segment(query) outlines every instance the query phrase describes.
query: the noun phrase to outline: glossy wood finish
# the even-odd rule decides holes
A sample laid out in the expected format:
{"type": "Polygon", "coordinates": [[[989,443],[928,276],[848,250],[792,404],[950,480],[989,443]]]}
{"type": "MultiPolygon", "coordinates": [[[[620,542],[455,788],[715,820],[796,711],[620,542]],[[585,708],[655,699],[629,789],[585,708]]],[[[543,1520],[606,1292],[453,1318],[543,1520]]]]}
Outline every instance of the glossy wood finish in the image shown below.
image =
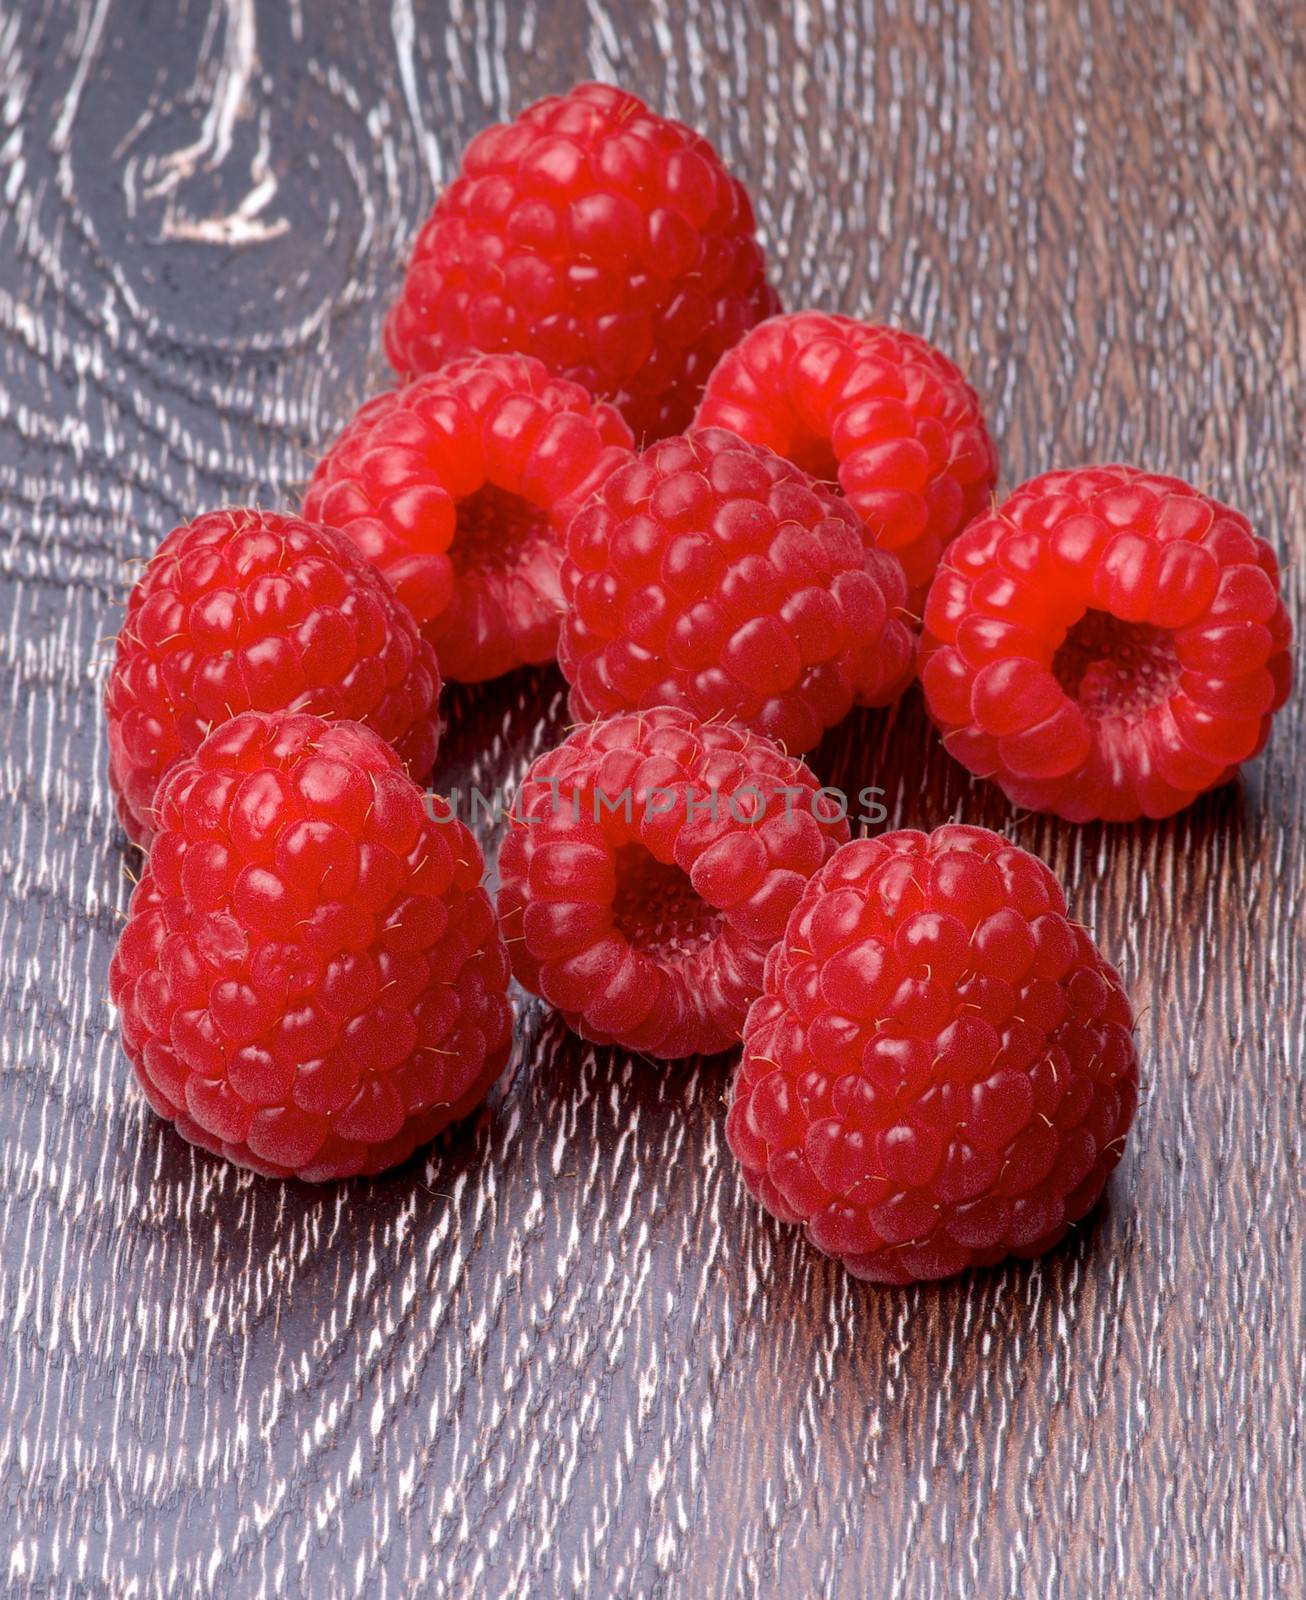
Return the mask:
{"type": "MultiPolygon", "coordinates": [[[[1008,485],[1051,465],[1122,457],[1186,475],[1245,508],[1286,556],[1294,615],[1302,614],[1302,75],[1289,4],[929,3],[415,0],[0,0],[0,773],[6,805],[0,824],[0,1587],[12,1595],[875,1596],[1300,1595],[1303,1591],[1303,1118],[1306,739],[1298,697],[1245,780],[1164,825],[1078,829],[1014,815],[942,756],[916,700],[838,731],[812,759],[828,782],[884,784],[894,822],[984,821],[1047,855],[1128,980],[1139,1009],[1146,1089],[1137,1129],[1101,1212],[1050,1258],[911,1292],[859,1287],[748,1203],[723,1143],[723,1062],[664,1068],[579,1046],[540,1005],[522,1002],[517,1056],[487,1112],[393,1177],[319,1192],[256,1181],[194,1152],[147,1114],[109,1027],[105,969],[130,886],[106,788],[97,684],[132,563],[179,519],[224,500],[292,500],[316,448],[384,375],[377,332],[407,244],[467,138],[494,117],[584,75],[614,76],[711,133],[752,185],[785,299],[906,322],[954,352],[986,398],[1008,485]]],[[[559,678],[547,672],[452,696],[444,783],[509,781],[566,720],[559,678]]]]}

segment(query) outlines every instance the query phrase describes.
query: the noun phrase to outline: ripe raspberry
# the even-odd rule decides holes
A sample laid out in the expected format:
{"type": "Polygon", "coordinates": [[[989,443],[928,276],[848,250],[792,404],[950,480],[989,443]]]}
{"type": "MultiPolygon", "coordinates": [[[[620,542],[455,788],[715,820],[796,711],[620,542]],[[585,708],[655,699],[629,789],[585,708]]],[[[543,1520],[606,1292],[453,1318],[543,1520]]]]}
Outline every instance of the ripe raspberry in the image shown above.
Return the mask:
{"type": "Polygon", "coordinates": [[[1274,555],[1241,515],[1180,481],[1119,465],[1044,474],[1019,488],[998,510],[977,519],[947,551],[928,598],[919,664],[927,703],[951,753],[973,772],[997,781],[1013,804],[1079,821],[1166,817],[1227,778],[1262,747],[1291,685],[1291,627],[1279,594],[1279,570],[1274,555]]]}
{"type": "Polygon", "coordinates": [[[264,1174],[316,1181],[388,1169],[474,1107],[501,1071],[511,1046],[507,956],[480,880],[481,858],[474,839],[434,796],[431,812],[387,745],[368,729],[306,715],[251,713],[221,725],[163,784],[158,803],[160,823],[110,970],[111,995],[121,1014],[122,1040],[151,1106],[189,1140],[264,1174]]]}
{"type": "Polygon", "coordinates": [[[1130,1009],[1117,977],[1080,926],[1066,919],[1063,892],[1045,864],[985,829],[949,825],[928,835],[905,830],[847,844],[811,879],[767,963],[765,991],[749,1012],[726,1132],[748,1188],[781,1221],[802,1223],[811,1242],[862,1278],[894,1284],[941,1277],[1012,1254],[1033,1255],[1050,1247],[1094,1205],[1119,1157],[1137,1105],[1137,1065],[1130,1009]]]}
{"type": "Polygon", "coordinates": [[[560,1009],[571,1027],[598,1044],[616,1043],[663,1060],[719,1052],[737,1041],[746,1010],[761,988],[765,957],[808,879],[848,835],[848,825],[805,765],[733,724],[700,724],[681,709],[662,707],[587,725],[536,760],[524,779],[499,856],[499,914],[518,982],[560,1009]]]}
{"type": "Polygon", "coordinates": [[[433,653],[387,583],[369,568],[349,542],[328,530],[291,517],[244,508],[207,513],[169,533],[132,590],[105,695],[110,757],[109,774],[121,822],[134,843],[148,839],[157,785],[175,763],[194,753],[212,726],[248,709],[306,711],[364,722],[394,746],[414,777],[426,779],[438,748],[440,675],[433,653]]]}
{"type": "Polygon", "coordinates": [[[617,405],[639,438],[657,438],[686,428],[705,380],[719,356],[779,303],[768,285],[749,198],[708,142],[681,124],[655,115],[637,97],[608,85],[586,84],[527,108],[513,123],[489,127],[471,142],[457,178],[445,190],[416,240],[402,292],[385,323],[386,355],[400,374],[430,371],[469,349],[524,351],[617,405]]]}
{"type": "Polygon", "coordinates": [[[926,341],[908,332],[812,311],[777,316],[760,325],[724,356],[708,380],[695,425],[725,427],[792,460],[819,479],[835,480],[864,521],[869,541],[899,556],[906,572],[912,611],[918,616],[943,548],[990,501],[999,468],[976,394],[953,363],[926,341]]]}
{"type": "Polygon", "coordinates": [[[732,717],[798,752],[808,750],[854,703],[885,704],[898,694],[911,669],[912,636],[895,612],[906,592],[896,559],[863,549],[857,519],[845,504],[786,461],[719,428],[660,442],[607,479],[598,497],[578,514],[569,528],[562,580],[567,607],[558,660],[571,685],[571,713],[580,720],[630,707],[679,704],[703,720],[732,717]]]}
{"type": "Polygon", "coordinates": [[[520,665],[547,662],[555,655],[561,602],[558,573],[566,523],[613,467],[630,459],[631,434],[612,407],[592,401],[581,386],[551,377],[541,362],[519,355],[456,360],[443,370],[366,402],[318,465],[305,496],[305,513],[344,531],[388,578],[422,625],[447,678],[467,682],[494,678],[520,665]]]}

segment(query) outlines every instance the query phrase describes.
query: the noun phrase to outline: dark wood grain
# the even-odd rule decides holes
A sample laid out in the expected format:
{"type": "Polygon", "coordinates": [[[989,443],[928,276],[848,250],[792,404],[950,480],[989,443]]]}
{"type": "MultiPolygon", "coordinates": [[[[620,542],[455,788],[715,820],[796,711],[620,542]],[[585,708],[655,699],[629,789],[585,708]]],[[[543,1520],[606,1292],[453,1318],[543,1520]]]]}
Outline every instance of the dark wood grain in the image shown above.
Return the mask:
{"type": "MultiPolygon", "coordinates": [[[[1127,978],[1140,1011],[1146,1091],[1135,1134],[1100,1213],[1049,1258],[911,1292],[859,1287],[748,1203],[722,1141],[722,1062],[664,1068],[579,1046],[540,1005],[523,1001],[513,1066],[485,1114],[392,1177],[319,1192],[252,1179],[193,1151],[148,1115],[116,1047],[105,997],[106,964],[130,887],[106,789],[97,688],[131,563],[178,519],[224,500],[292,498],[320,442],[379,377],[378,326],[411,236],[466,139],[490,120],[580,76],[616,77],[712,134],[752,186],[785,299],[905,321],[955,353],[987,399],[1008,486],[1048,466],[1119,456],[1190,477],[1244,507],[1286,557],[1293,614],[1303,609],[1303,63],[1291,4],[962,0],[798,3],[216,0],[0,0],[0,1154],[0,1587],[12,1595],[861,1596],[1294,1596],[1306,1593],[1303,1450],[1306,738],[1299,696],[1245,780],[1164,825],[1081,829],[1013,815],[942,756],[916,701],[837,730],[813,759],[828,782],[885,784],[894,821],[979,820],[1046,854],[1127,978]]],[[[549,672],[451,696],[446,782],[508,780],[563,722],[560,680],[549,672]]]]}

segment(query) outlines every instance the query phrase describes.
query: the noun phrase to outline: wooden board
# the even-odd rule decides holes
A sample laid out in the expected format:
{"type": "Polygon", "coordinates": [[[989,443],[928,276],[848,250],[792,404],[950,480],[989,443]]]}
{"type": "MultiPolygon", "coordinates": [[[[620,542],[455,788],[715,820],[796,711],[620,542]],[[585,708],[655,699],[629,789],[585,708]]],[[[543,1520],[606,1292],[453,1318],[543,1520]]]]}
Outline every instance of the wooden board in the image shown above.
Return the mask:
{"type": "MultiPolygon", "coordinates": [[[[579,1046],[541,1006],[523,1001],[513,1067],[485,1115],[392,1178],[318,1192],[251,1179],[194,1152],[147,1114],[109,1028],[105,969],[130,887],[106,789],[98,685],[132,561],[179,519],[223,501],[292,499],[320,443],[384,374],[377,332],[407,244],[467,138],[496,116],[585,75],[617,78],[711,133],[752,186],[785,300],[904,321],[956,354],[987,400],[1008,486],[1049,466],[1123,457],[1187,476],[1243,507],[1286,557],[1294,615],[1303,611],[1303,67],[1290,4],[961,0],[348,3],[336,0],[0,0],[0,1016],[0,1586],[11,1595],[874,1596],[1302,1595],[1303,1568],[1303,1109],[1306,738],[1299,696],[1245,780],[1164,825],[1080,829],[1014,815],[941,755],[916,700],[837,731],[813,759],[828,782],[884,784],[894,822],[981,821],[1046,854],[1127,979],[1140,1011],[1146,1090],[1135,1134],[1101,1212],[1050,1258],[912,1292],[859,1287],[747,1202],[723,1141],[723,1064],[661,1068],[579,1046]]],[[[560,679],[546,672],[451,696],[446,781],[508,781],[564,720],[560,679]]]]}

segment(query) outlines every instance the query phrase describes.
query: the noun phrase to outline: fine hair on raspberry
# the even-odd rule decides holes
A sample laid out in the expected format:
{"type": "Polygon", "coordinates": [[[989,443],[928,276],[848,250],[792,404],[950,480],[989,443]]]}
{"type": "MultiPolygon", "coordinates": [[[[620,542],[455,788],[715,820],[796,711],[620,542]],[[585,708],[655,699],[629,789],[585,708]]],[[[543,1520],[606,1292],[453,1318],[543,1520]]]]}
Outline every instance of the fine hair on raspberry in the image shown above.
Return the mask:
{"type": "Polygon", "coordinates": [[[696,426],[722,426],[795,462],[819,479],[834,481],[863,520],[867,540],[901,559],[909,590],[909,606],[918,618],[943,548],[991,499],[999,464],[976,393],[947,355],[913,333],[837,315],[805,311],[777,315],[756,327],[724,355],[710,377],[696,416],[696,426]]]}
{"type": "Polygon", "coordinates": [[[481,882],[482,860],[475,840],[443,802],[418,790],[380,737],[357,724],[298,714],[249,712],[222,725],[164,780],[158,804],[159,825],[110,967],[110,994],[119,1011],[123,1044],[151,1107],[190,1141],[266,1175],[320,1181],[390,1168],[477,1105],[506,1063],[511,1040],[507,955],[481,882]]]}
{"type": "Polygon", "coordinates": [[[862,1279],[902,1285],[1049,1249],[1093,1207],[1118,1160],[1136,1109],[1138,1074],[1130,1008],[1117,975],[1080,925],[1069,918],[1058,881],[1041,861],[988,830],[951,824],[928,834],[905,830],[850,842],[813,876],[767,961],[764,991],[749,1013],[725,1131],[748,1188],[780,1221],[801,1225],[809,1241],[862,1279]]]}
{"type": "Polygon", "coordinates": [[[532,105],[511,122],[488,127],[475,138],[415,241],[402,290],[385,323],[385,350],[400,375],[431,371],[466,351],[525,351],[618,406],[641,442],[687,428],[704,382],[719,356],[779,304],[766,278],[750,200],[708,141],[682,124],[656,114],[627,90],[590,82],[532,105]]]}
{"type": "Polygon", "coordinates": [[[1118,465],[1052,472],[1027,482],[994,512],[978,517],[946,553],[929,595],[918,665],[927,705],[949,751],[973,773],[996,781],[1014,805],[1077,821],[1166,817],[1231,776],[1263,747],[1292,683],[1291,624],[1281,596],[1278,560],[1243,515],[1180,480],[1118,465]]]}
{"type": "Polygon", "coordinates": [[[152,829],[157,785],[176,762],[194,753],[210,729],[245,710],[302,710],[362,722],[394,746],[413,777],[426,781],[437,750],[441,680],[434,654],[384,578],[371,569],[348,539],[297,517],[239,507],[209,512],[171,531],[132,588],[105,692],[110,778],[121,822],[134,843],[147,839],[152,829]]]}
{"type": "Polygon", "coordinates": [[[386,574],[433,644],[446,679],[476,682],[555,657],[562,602],[558,576],[566,524],[614,468],[631,459],[631,432],[612,406],[593,401],[581,386],[552,376],[541,362],[524,355],[468,357],[365,403],[317,465],[305,495],[305,514],[343,530],[374,565],[386,574]]]}
{"type": "Polygon", "coordinates": [[[906,586],[896,557],[863,547],[859,521],[850,507],[788,460],[715,427],[657,443],[611,475],[569,526],[562,580],[567,607],[558,660],[571,685],[571,714],[584,720],[628,708],[677,704],[701,720],[731,718],[798,752],[807,751],[856,704],[883,705],[896,698],[911,675],[913,640],[901,611],[906,586]]]}
{"type": "Polygon", "coordinates": [[[718,1052],[737,1043],[747,1007],[760,991],[765,959],[808,879],[848,836],[848,824],[805,765],[764,738],[730,723],[700,723],[681,708],[658,707],[586,725],[532,763],[513,806],[499,858],[499,913],[517,981],[558,1008],[572,1028],[596,1043],[616,1043],[660,1060],[718,1052]]]}

